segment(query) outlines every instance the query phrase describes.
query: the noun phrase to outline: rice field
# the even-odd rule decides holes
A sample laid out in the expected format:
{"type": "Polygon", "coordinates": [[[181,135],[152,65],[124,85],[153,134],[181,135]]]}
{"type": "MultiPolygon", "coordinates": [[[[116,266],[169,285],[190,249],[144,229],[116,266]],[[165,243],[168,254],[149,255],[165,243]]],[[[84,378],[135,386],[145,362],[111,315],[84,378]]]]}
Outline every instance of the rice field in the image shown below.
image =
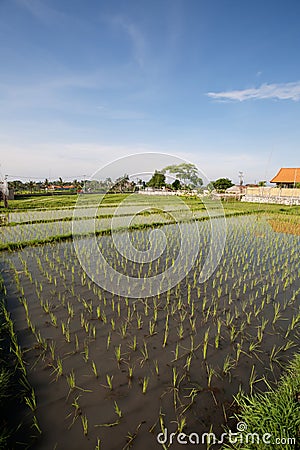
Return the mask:
{"type": "MultiPolygon", "coordinates": [[[[29,402],[38,422],[39,432],[34,448],[53,449],[115,449],[182,448],[178,443],[159,443],[156,437],[167,429],[169,433],[221,433],[227,428],[236,429],[238,406],[234,399],[240,390],[250,394],[265,391],[276,383],[286,365],[299,349],[300,314],[299,220],[294,216],[255,214],[226,218],[226,244],[219,263],[211,276],[201,283],[198,278],[207,259],[212,238],[212,229],[203,206],[193,208],[197,222],[185,221],[185,212],[170,200],[169,211],[145,210],[130,221],[131,232],[123,231],[138,204],[128,204],[128,210],[119,210],[116,203],[96,210],[93,206],[78,211],[83,236],[77,239],[88,270],[84,270],[71,240],[38,246],[29,246],[14,252],[3,251],[0,255],[7,302],[19,340],[28,379],[34,390],[34,404],[29,402]],[[148,280],[167,272],[179,282],[158,288],[148,280]],[[84,232],[89,230],[95,216],[96,231],[110,229],[112,217],[116,233],[104,233],[92,238],[84,232]],[[178,227],[181,220],[184,224],[186,238],[178,269],[176,262],[182,248],[178,227]],[[128,277],[142,287],[137,297],[121,280],[128,277]],[[111,268],[124,277],[115,279],[96,254],[97,247],[111,268]],[[153,229],[159,227],[159,233],[153,241],[153,229]],[[138,250],[139,258],[135,259],[131,246],[138,250]],[[150,247],[155,257],[146,259],[150,247]],[[96,283],[87,275],[89,271],[94,275],[96,283]],[[120,285],[110,289],[117,279],[120,285]],[[172,219],[175,210],[178,224],[172,219]],[[116,252],[116,238],[119,246],[116,252]]],[[[1,243],[21,242],[72,233],[71,210],[15,211],[9,219],[15,224],[1,227],[1,243]]],[[[200,440],[198,448],[223,448],[219,445],[212,446],[200,440]]]]}
{"type": "MultiPolygon", "coordinates": [[[[186,211],[178,206],[178,202],[169,200],[167,205],[159,198],[155,200],[153,209],[143,211],[143,207],[148,203],[140,196],[135,196],[134,200],[127,205],[123,206],[120,212],[118,203],[111,203],[109,206],[103,205],[99,209],[96,204],[101,203],[102,196],[92,197],[92,201],[83,207],[76,208],[76,219],[80,220],[80,226],[82,230],[89,229],[92,224],[96,221],[96,230],[100,232],[123,227],[127,217],[131,222],[131,226],[137,226],[150,225],[154,223],[159,224],[174,222],[173,216],[176,211],[176,220],[185,220],[186,211]],[[137,215],[134,211],[138,211],[137,215]]],[[[74,209],[67,209],[30,210],[24,211],[13,211],[8,214],[7,226],[2,226],[0,230],[1,234],[1,245],[5,247],[10,244],[18,244],[49,239],[54,236],[70,237],[72,233],[72,224],[74,209]]],[[[195,219],[207,218],[207,212],[201,203],[193,211],[195,219]]]]}

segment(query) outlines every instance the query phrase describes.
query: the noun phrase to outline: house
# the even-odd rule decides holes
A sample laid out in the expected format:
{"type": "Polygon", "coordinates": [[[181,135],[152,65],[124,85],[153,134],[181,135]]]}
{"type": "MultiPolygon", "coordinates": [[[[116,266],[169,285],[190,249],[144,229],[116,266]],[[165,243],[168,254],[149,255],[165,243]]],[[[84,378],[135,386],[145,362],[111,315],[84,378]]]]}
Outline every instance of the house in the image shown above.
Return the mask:
{"type": "Polygon", "coordinates": [[[62,188],[61,186],[55,185],[49,185],[48,188],[48,190],[52,191],[57,190],[61,190],[62,188]]]}
{"type": "Polygon", "coordinates": [[[75,187],[72,183],[72,185],[55,185],[51,184],[53,185],[49,185],[48,190],[53,191],[62,191],[71,190],[75,189],[75,187]]]}
{"type": "Polygon", "coordinates": [[[250,202],[282,204],[291,206],[296,205],[300,206],[300,168],[281,168],[276,175],[270,182],[272,183],[276,183],[276,186],[269,187],[271,186],[248,187],[246,194],[242,199],[242,201],[250,202]]]}
{"type": "Polygon", "coordinates": [[[300,168],[281,168],[275,177],[271,180],[269,181],[272,183],[276,183],[276,186],[282,188],[296,188],[298,183],[300,186],[300,168]]]}

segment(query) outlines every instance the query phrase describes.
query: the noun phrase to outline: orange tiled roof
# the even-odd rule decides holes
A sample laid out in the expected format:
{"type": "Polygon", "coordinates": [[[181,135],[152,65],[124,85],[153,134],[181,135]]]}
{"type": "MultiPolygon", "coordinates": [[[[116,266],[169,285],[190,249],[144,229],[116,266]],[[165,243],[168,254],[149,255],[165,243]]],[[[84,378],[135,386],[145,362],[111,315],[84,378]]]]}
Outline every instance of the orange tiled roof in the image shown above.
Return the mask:
{"type": "Polygon", "coordinates": [[[300,183],[300,168],[281,168],[275,177],[269,182],[273,183],[300,183]]]}

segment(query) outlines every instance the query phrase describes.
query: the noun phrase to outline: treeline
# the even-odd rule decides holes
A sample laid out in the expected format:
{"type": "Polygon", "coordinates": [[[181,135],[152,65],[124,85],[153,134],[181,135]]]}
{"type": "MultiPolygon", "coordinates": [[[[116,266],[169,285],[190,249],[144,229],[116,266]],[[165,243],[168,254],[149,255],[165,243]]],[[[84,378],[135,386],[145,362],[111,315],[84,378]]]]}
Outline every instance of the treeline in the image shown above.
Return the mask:
{"type": "Polygon", "coordinates": [[[72,190],[77,191],[75,190],[80,190],[84,187],[85,180],[80,181],[76,179],[72,181],[64,181],[60,178],[56,180],[51,180],[46,179],[43,181],[36,181],[30,180],[25,182],[20,180],[9,181],[8,184],[9,188],[14,190],[15,193],[30,193],[47,192],[50,190],[57,190],[66,188],[72,190]]]}
{"type": "MultiPolygon", "coordinates": [[[[56,180],[35,181],[31,180],[24,182],[20,180],[9,181],[9,188],[13,189],[16,194],[32,194],[57,192],[80,193],[103,193],[107,192],[112,193],[121,193],[132,192],[148,188],[172,190],[172,191],[181,190],[195,190],[203,189],[203,182],[195,165],[188,163],[168,166],[160,170],[155,171],[150,179],[146,181],[141,179],[132,180],[127,173],[113,181],[110,177],[103,180],[89,180],[85,179],[81,180],[64,181],[61,177],[56,180]]],[[[205,188],[211,190],[215,189],[220,192],[224,192],[229,187],[233,185],[232,181],[227,178],[221,178],[207,185],[205,188]]]]}

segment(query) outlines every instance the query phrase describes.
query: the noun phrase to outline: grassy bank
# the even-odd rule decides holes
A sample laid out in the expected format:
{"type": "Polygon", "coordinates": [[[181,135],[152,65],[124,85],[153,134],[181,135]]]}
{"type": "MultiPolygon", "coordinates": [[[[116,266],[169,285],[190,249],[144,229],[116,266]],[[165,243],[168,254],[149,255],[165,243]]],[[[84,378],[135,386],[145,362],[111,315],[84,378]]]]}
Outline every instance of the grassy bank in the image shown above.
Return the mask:
{"type": "MultiPolygon", "coordinates": [[[[6,210],[1,204],[0,212],[9,211],[23,210],[44,209],[50,209],[73,208],[76,203],[78,198],[78,194],[62,194],[58,195],[43,195],[37,196],[31,195],[23,196],[22,198],[18,198],[9,201],[9,206],[6,210]]],[[[104,201],[105,204],[109,204],[113,202],[119,203],[121,201],[126,198],[127,194],[110,194],[105,196],[104,201]]],[[[89,194],[85,196],[87,205],[88,203],[92,204],[96,202],[102,196],[99,194],[89,194]]],[[[139,198],[142,196],[138,196],[139,198]]]]}
{"type": "Polygon", "coordinates": [[[240,409],[240,413],[237,417],[238,421],[246,424],[246,429],[242,434],[242,443],[233,444],[227,448],[231,448],[235,450],[264,450],[275,448],[278,450],[293,450],[300,449],[300,355],[298,353],[288,367],[286,372],[280,380],[276,389],[269,387],[269,391],[262,394],[249,395],[241,394],[235,398],[240,409]],[[253,442],[249,434],[256,433],[260,438],[260,442],[253,442]],[[265,442],[261,442],[264,435],[265,437],[265,442]]]}
{"type": "MultiPolygon", "coordinates": [[[[61,194],[59,195],[41,195],[37,197],[33,195],[24,196],[23,198],[9,201],[9,208],[5,209],[1,203],[0,207],[0,213],[15,211],[37,210],[58,209],[72,209],[76,204],[78,198],[78,194],[61,194]]],[[[262,209],[268,213],[273,212],[288,214],[300,214],[300,206],[289,206],[273,204],[250,203],[242,202],[233,199],[233,200],[222,202],[225,211],[229,210],[246,211],[251,211],[255,212],[262,209]]],[[[129,194],[110,194],[103,196],[96,194],[89,194],[85,196],[85,204],[96,205],[101,197],[101,204],[109,206],[113,204],[120,204],[129,194]]],[[[191,209],[196,208],[203,204],[200,198],[196,197],[181,197],[191,209]]],[[[152,196],[136,194],[130,194],[130,200],[134,203],[147,203],[152,196]]],[[[168,198],[172,204],[174,197],[155,196],[156,199],[159,198],[164,202],[168,198]]]]}

